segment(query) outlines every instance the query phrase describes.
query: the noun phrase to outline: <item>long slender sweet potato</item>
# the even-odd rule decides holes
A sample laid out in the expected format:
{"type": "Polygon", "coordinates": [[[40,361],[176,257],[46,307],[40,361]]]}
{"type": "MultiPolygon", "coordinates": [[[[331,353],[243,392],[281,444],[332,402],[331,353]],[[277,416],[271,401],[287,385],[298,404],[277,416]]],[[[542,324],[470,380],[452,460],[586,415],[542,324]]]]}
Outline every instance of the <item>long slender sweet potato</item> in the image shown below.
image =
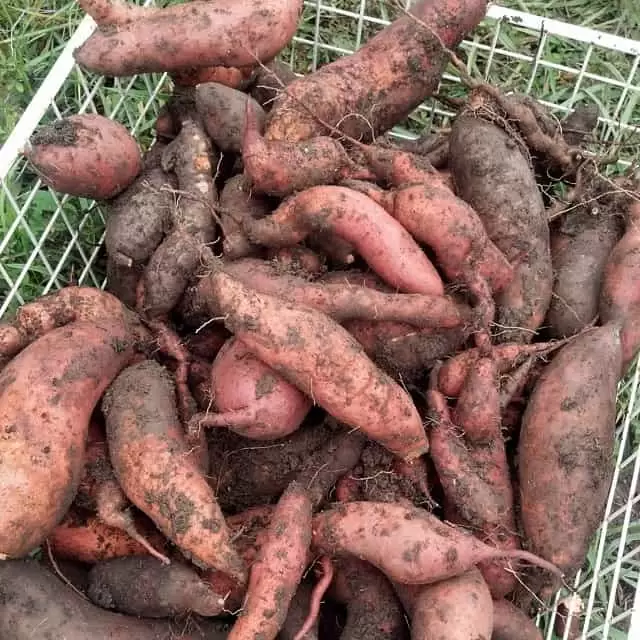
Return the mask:
{"type": "Polygon", "coordinates": [[[549,328],[550,335],[560,338],[576,334],[594,320],[598,314],[598,307],[605,266],[614,247],[620,237],[620,220],[606,212],[599,216],[595,216],[588,211],[570,212],[551,233],[551,248],[554,277],[553,295],[545,323],[549,328]]]}
{"type": "Polygon", "coordinates": [[[386,503],[364,502],[348,502],[314,516],[312,546],[320,551],[332,554],[351,554],[369,562],[382,571],[390,580],[408,584],[428,584],[465,573],[480,561],[496,559],[527,561],[559,577],[559,570],[552,564],[527,551],[495,549],[486,545],[462,530],[443,522],[425,510],[386,503]]]}
{"type": "Polygon", "coordinates": [[[608,493],[613,471],[613,453],[617,381],[621,375],[622,357],[620,328],[613,323],[584,333],[562,348],[546,368],[538,381],[530,398],[523,418],[519,444],[519,472],[521,516],[526,541],[534,552],[551,561],[569,574],[581,566],[591,538],[599,523],[608,493]]]}
{"type": "Polygon", "coordinates": [[[323,314],[310,309],[294,306],[274,297],[253,292],[223,272],[216,272],[211,279],[212,289],[225,319],[225,325],[262,361],[274,368],[338,420],[358,429],[402,458],[411,459],[418,457],[427,451],[428,444],[417,409],[409,395],[369,360],[358,343],[339,325],[323,314]]]}
{"type": "Polygon", "coordinates": [[[74,52],[75,59],[82,66],[95,72],[110,76],[127,76],[148,72],[160,72],[220,65],[236,67],[255,66],[256,60],[269,61],[287,45],[295,33],[302,4],[299,0],[269,0],[259,4],[228,4],[220,0],[212,2],[199,1],[162,8],[146,8],[134,7],[135,13],[122,9],[124,3],[119,0],[82,0],[81,5],[98,23],[101,29],[93,33],[85,43],[74,52]]]}
{"type": "Polygon", "coordinates": [[[286,93],[277,99],[270,114],[267,127],[267,137],[273,140],[299,141],[331,133],[325,129],[327,124],[359,140],[370,140],[400,122],[437,87],[446,59],[438,38],[448,47],[455,48],[468,31],[474,28],[485,14],[487,4],[485,0],[424,0],[409,8],[412,14],[427,25],[426,30],[409,16],[403,16],[371,39],[355,53],[324,66],[314,73],[288,84],[286,93]]]}
{"type": "Polygon", "coordinates": [[[208,134],[214,143],[221,151],[237,153],[242,152],[243,140],[245,132],[246,110],[250,108],[255,119],[255,125],[259,133],[263,128],[266,115],[258,103],[245,93],[215,82],[206,82],[195,86],[195,102],[197,111],[208,134]]]}
{"type": "Polygon", "coordinates": [[[304,489],[295,482],[289,486],[280,499],[273,513],[270,525],[255,561],[251,567],[246,599],[241,613],[228,636],[228,640],[274,640],[285,621],[290,603],[302,578],[306,564],[311,535],[312,510],[310,501],[304,489]]]}
{"type": "MultiPolygon", "coordinates": [[[[55,557],[64,558],[90,564],[113,558],[136,555],[138,556],[148,554],[148,549],[132,538],[122,529],[109,526],[96,516],[87,515],[72,507],[63,520],[48,536],[47,540],[55,557]]],[[[165,551],[166,542],[150,522],[142,517],[136,517],[135,522],[137,530],[143,533],[146,539],[158,550],[165,551]]]]}
{"type": "Polygon", "coordinates": [[[144,341],[147,337],[137,317],[125,308],[115,296],[91,287],[68,286],[60,290],[37,299],[20,307],[12,319],[6,323],[0,323],[0,358],[11,358],[35,340],[55,328],[79,321],[94,323],[112,319],[127,325],[133,337],[144,341]]]}
{"type": "Polygon", "coordinates": [[[149,556],[115,558],[99,563],[90,570],[87,594],[96,605],[134,616],[152,618],[172,617],[192,612],[205,616],[216,616],[223,612],[224,600],[217,594],[201,579],[193,568],[181,563],[164,564],[149,556]]]}
{"type": "Polygon", "coordinates": [[[548,229],[544,205],[529,162],[513,139],[495,124],[468,113],[457,116],[453,124],[450,139],[450,166],[458,194],[473,207],[483,222],[489,237],[514,267],[515,273],[510,285],[496,297],[497,310],[495,339],[499,342],[530,342],[546,315],[551,299],[553,280],[548,229]]]}
{"type": "Polygon", "coordinates": [[[384,575],[371,565],[356,558],[345,557],[335,561],[335,572],[330,594],[338,602],[346,606],[347,616],[343,631],[340,636],[341,640],[394,640],[402,636],[405,624],[402,608],[391,585],[384,575]]]}
{"type": "Polygon", "coordinates": [[[161,531],[195,562],[205,567],[220,569],[241,582],[244,580],[244,565],[232,546],[228,530],[217,502],[183,436],[177,415],[173,383],[162,366],[152,361],[146,361],[129,367],[122,372],[108,389],[102,402],[102,409],[105,416],[111,461],[120,485],[131,502],[152,519],[161,531]]]}
{"type": "Polygon", "coordinates": [[[144,276],[144,310],[151,317],[161,317],[174,307],[182,295],[189,281],[210,251],[208,246],[215,238],[215,226],[212,208],[217,195],[212,174],[212,149],[211,144],[200,124],[193,118],[190,112],[181,115],[181,130],[177,138],[168,145],[162,159],[163,169],[175,171],[180,189],[180,206],[176,207],[172,231],[155,251],[147,265],[144,276]]]}
{"type": "Polygon", "coordinates": [[[415,601],[411,618],[411,640],[422,640],[428,638],[458,640],[489,640],[493,629],[493,612],[491,594],[479,571],[474,568],[465,574],[422,587],[415,601]]]}
{"type": "Polygon", "coordinates": [[[67,640],[86,640],[92,638],[103,640],[168,640],[179,637],[183,640],[223,640],[226,636],[227,625],[218,621],[199,620],[193,624],[182,622],[175,624],[168,621],[144,620],[105,611],[82,598],[34,561],[8,561],[0,563],[0,636],[9,640],[42,640],[57,638],[67,640]]]}
{"type": "Polygon", "coordinates": [[[441,278],[427,257],[406,230],[381,207],[366,196],[350,189],[336,186],[321,186],[308,189],[286,200],[271,216],[259,220],[247,221],[246,231],[254,242],[268,246],[285,246],[303,241],[313,230],[329,231],[353,244],[360,255],[378,275],[390,285],[403,292],[442,295],[444,290],[441,278]]]}
{"type": "Polygon", "coordinates": [[[124,192],[109,202],[107,207],[108,215],[105,232],[105,243],[109,256],[117,263],[129,267],[134,263],[145,263],[161,242],[164,235],[171,228],[172,213],[176,198],[175,189],[177,185],[174,177],[161,169],[160,160],[166,145],[156,143],[150,152],[145,155],[143,172],[124,192]]]}
{"type": "Polygon", "coordinates": [[[493,630],[491,640],[542,640],[543,638],[541,631],[535,624],[524,612],[507,600],[501,599],[493,600],[493,630]]]}
{"type": "Polygon", "coordinates": [[[211,369],[211,397],[217,411],[197,414],[190,420],[189,431],[194,432],[203,427],[226,427],[243,436],[258,440],[271,440],[287,436],[298,428],[312,406],[312,401],[294,386],[286,381],[279,373],[257,358],[242,341],[232,338],[220,349],[211,369]]]}
{"type": "Polygon", "coordinates": [[[80,114],[67,117],[38,129],[31,137],[24,153],[45,183],[57,191],[86,198],[103,199],[112,198],[127,188],[134,180],[142,168],[141,155],[137,143],[124,126],[103,116],[94,114],[80,114]]]}
{"type": "MultiPolygon", "coordinates": [[[[339,322],[352,319],[400,322],[423,328],[439,328],[446,329],[463,326],[472,322],[472,314],[469,308],[455,302],[450,297],[420,294],[388,293],[377,291],[372,288],[346,283],[319,281],[311,282],[301,277],[280,273],[276,266],[266,261],[248,258],[221,265],[226,273],[257,292],[279,297],[286,301],[323,312],[339,322]]],[[[215,298],[210,292],[210,282],[203,277],[197,288],[208,302],[209,311],[214,318],[218,315],[215,298]]]]}
{"type": "Polygon", "coordinates": [[[126,326],[123,322],[105,320],[101,323],[78,322],[49,332],[27,347],[10,362],[0,374],[0,423],[4,432],[0,444],[0,494],[4,515],[0,523],[0,552],[10,557],[22,556],[41,543],[62,519],[72,502],[82,474],[83,452],[91,415],[105,389],[132,357],[133,350],[126,326]]]}

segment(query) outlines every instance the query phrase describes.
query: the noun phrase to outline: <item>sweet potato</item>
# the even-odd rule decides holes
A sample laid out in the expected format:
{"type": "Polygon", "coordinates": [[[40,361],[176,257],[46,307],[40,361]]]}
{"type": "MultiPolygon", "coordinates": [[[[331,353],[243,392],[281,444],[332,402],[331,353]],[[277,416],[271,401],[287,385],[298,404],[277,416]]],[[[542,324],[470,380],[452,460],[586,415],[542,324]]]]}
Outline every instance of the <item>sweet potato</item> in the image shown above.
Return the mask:
{"type": "Polygon", "coordinates": [[[640,295],[638,294],[637,279],[640,269],[640,206],[635,202],[628,209],[625,232],[610,254],[605,269],[599,303],[600,318],[603,323],[615,321],[624,321],[622,334],[623,358],[624,367],[627,367],[635,355],[640,344],[640,332],[637,319],[640,315],[640,295]]]}
{"type": "Polygon", "coordinates": [[[227,528],[217,502],[183,436],[176,409],[174,385],[162,366],[152,361],[146,361],[127,368],[116,379],[106,392],[101,406],[105,416],[110,455],[116,476],[123,490],[131,502],[150,517],[162,532],[196,563],[204,567],[220,569],[241,582],[244,578],[244,568],[241,560],[233,549],[227,528]]]}
{"type": "Polygon", "coordinates": [[[385,282],[402,292],[435,295],[443,295],[444,291],[442,280],[429,260],[407,231],[381,207],[366,196],[350,189],[336,186],[321,186],[308,189],[286,200],[271,216],[258,220],[246,221],[246,229],[252,241],[265,246],[285,246],[303,241],[313,230],[329,231],[353,244],[360,255],[385,282]]]}
{"type": "Polygon", "coordinates": [[[211,369],[211,397],[217,411],[197,414],[190,420],[189,431],[193,433],[203,427],[226,427],[243,436],[258,440],[271,440],[284,437],[297,429],[311,408],[313,402],[294,386],[286,381],[280,374],[257,358],[242,341],[232,338],[220,349],[211,369]]]}
{"type": "Polygon", "coordinates": [[[364,502],[349,502],[314,515],[312,547],[319,551],[334,555],[351,554],[369,562],[382,571],[390,580],[408,584],[428,584],[459,575],[467,571],[479,562],[498,558],[527,561],[558,576],[560,571],[552,564],[527,551],[495,549],[484,544],[463,530],[443,522],[425,510],[386,503],[364,502]]]}
{"type": "Polygon", "coordinates": [[[50,638],[58,638],[68,640],[84,640],[91,638],[103,640],[168,640],[179,637],[185,640],[221,640],[225,638],[227,625],[217,621],[200,620],[186,625],[182,622],[176,624],[166,621],[138,619],[106,611],[86,601],[66,586],[60,580],[33,561],[7,561],[0,564],[0,636],[9,640],[44,640],[50,638]]]}
{"type": "Polygon", "coordinates": [[[253,85],[250,90],[251,95],[267,112],[271,109],[273,102],[279,93],[288,85],[298,77],[289,65],[277,59],[275,59],[270,62],[258,68],[255,75],[253,85]]]}
{"type": "Polygon", "coordinates": [[[326,267],[326,259],[311,249],[297,245],[293,246],[269,250],[268,257],[280,273],[300,276],[308,278],[325,275],[326,267]]]}
{"type": "Polygon", "coordinates": [[[296,483],[292,483],[283,494],[274,511],[266,537],[251,568],[246,598],[243,609],[228,636],[228,640],[274,640],[285,621],[290,603],[302,578],[307,561],[307,555],[311,538],[311,520],[312,514],[311,503],[303,488],[296,483]]]}
{"type": "Polygon", "coordinates": [[[458,640],[489,640],[493,627],[493,615],[491,594],[478,569],[473,569],[465,574],[422,587],[416,599],[411,617],[411,640],[422,640],[428,638],[458,640]]]}
{"type": "Polygon", "coordinates": [[[455,48],[466,34],[483,18],[487,5],[486,0],[424,0],[409,8],[412,14],[427,25],[426,29],[407,16],[401,17],[371,39],[355,53],[323,66],[317,71],[288,85],[286,94],[279,96],[269,116],[266,133],[269,139],[294,142],[328,134],[327,124],[358,140],[370,140],[400,122],[437,88],[446,59],[438,39],[449,48],[455,48]]]}
{"type": "Polygon", "coordinates": [[[197,111],[208,134],[218,149],[224,152],[238,153],[242,151],[247,107],[251,110],[256,121],[255,125],[260,133],[263,128],[266,115],[258,103],[245,93],[216,82],[206,82],[195,86],[195,102],[197,111]],[[246,105],[251,102],[251,107],[246,105]]]}
{"type": "Polygon", "coordinates": [[[335,561],[335,572],[330,594],[338,602],[346,606],[347,614],[345,626],[340,636],[341,640],[392,640],[403,637],[405,622],[402,608],[392,587],[384,575],[371,565],[356,558],[346,557],[335,561]]]}
{"type": "Polygon", "coordinates": [[[149,556],[117,558],[96,564],[89,572],[89,585],[87,594],[93,603],[103,608],[139,617],[155,618],[172,617],[192,612],[205,616],[215,616],[222,613],[225,601],[217,594],[201,579],[193,568],[179,562],[166,565],[149,556]]]}
{"type": "Polygon", "coordinates": [[[0,497],[4,512],[0,527],[0,552],[10,557],[23,556],[42,542],[62,519],[72,502],[82,474],[83,452],[91,415],[105,389],[132,357],[132,345],[124,322],[106,320],[100,323],[77,322],[51,331],[28,346],[9,363],[0,374],[0,423],[3,427],[3,437],[0,441],[0,497]]]}
{"type": "Polygon", "coordinates": [[[125,323],[133,339],[145,341],[148,337],[139,320],[134,314],[127,310],[115,296],[91,287],[69,286],[20,306],[13,318],[7,322],[0,323],[0,358],[11,358],[35,340],[55,328],[79,321],[94,323],[112,319],[118,322],[125,323]]]}
{"type": "Polygon", "coordinates": [[[85,0],[80,4],[98,23],[101,29],[93,33],[85,43],[73,53],[78,64],[92,71],[109,76],[131,76],[139,73],[177,71],[182,69],[222,65],[234,67],[254,66],[257,60],[268,61],[287,45],[295,33],[302,5],[299,0],[269,0],[258,7],[253,5],[228,5],[221,1],[211,2],[200,1],[160,8],[135,8],[135,13],[121,11],[124,3],[113,0],[99,1],[85,0]]]}
{"type": "Polygon", "coordinates": [[[137,143],[124,126],[103,116],[94,114],[80,114],[67,117],[39,128],[30,138],[24,153],[43,181],[53,189],[59,192],[94,199],[107,199],[115,196],[126,189],[135,179],[142,167],[140,150],[137,143]]]}
{"type": "MultiPolygon", "coordinates": [[[[280,273],[276,266],[262,260],[246,258],[220,266],[226,273],[257,292],[278,297],[291,303],[321,311],[339,322],[352,319],[364,319],[400,322],[423,328],[449,328],[460,327],[473,321],[471,310],[448,297],[423,294],[385,293],[366,287],[346,283],[319,281],[311,282],[301,277],[280,273]]],[[[208,302],[209,311],[214,318],[218,315],[215,298],[210,292],[210,282],[204,277],[198,285],[199,292],[208,302]]]]}
{"type": "Polygon", "coordinates": [[[185,69],[178,70],[172,73],[171,77],[175,85],[181,87],[194,87],[202,83],[217,83],[233,89],[244,90],[255,80],[256,70],[252,67],[245,67],[241,68],[221,66],[210,67],[185,69]]]}
{"type": "Polygon", "coordinates": [[[491,636],[491,640],[543,640],[543,635],[532,620],[521,610],[510,602],[503,599],[493,600],[493,631],[491,636]]]}
{"type": "Polygon", "coordinates": [[[549,327],[550,336],[560,338],[576,334],[596,318],[604,272],[609,256],[620,237],[620,220],[606,211],[597,217],[585,209],[575,212],[571,211],[551,233],[551,248],[554,273],[554,282],[553,295],[545,323],[549,327]]]}
{"type": "Polygon", "coordinates": [[[137,265],[127,266],[116,262],[109,256],[107,256],[106,273],[106,280],[105,291],[111,294],[117,298],[128,307],[131,309],[136,309],[137,299],[136,292],[142,277],[144,269],[144,265],[137,265]]]}
{"type": "Polygon", "coordinates": [[[145,263],[161,242],[165,233],[170,230],[177,196],[175,192],[177,185],[175,178],[160,167],[160,158],[166,145],[155,144],[152,155],[150,151],[145,157],[145,166],[138,178],[122,193],[107,204],[108,215],[105,232],[105,244],[109,257],[119,264],[130,267],[134,263],[145,263]]]}
{"type": "Polygon", "coordinates": [[[543,202],[528,160],[513,139],[495,124],[466,113],[458,116],[453,123],[450,138],[450,166],[458,195],[472,206],[483,222],[489,237],[512,265],[515,273],[510,285],[497,295],[496,333],[495,340],[499,342],[530,342],[546,315],[551,299],[553,281],[548,228],[543,202]]]}
{"type": "Polygon", "coordinates": [[[177,177],[180,190],[180,206],[176,208],[172,231],[154,252],[146,267],[144,275],[144,311],[150,317],[160,317],[171,311],[182,295],[189,281],[210,252],[208,245],[215,239],[215,226],[212,207],[217,195],[212,174],[212,146],[199,123],[187,112],[181,118],[181,130],[177,138],[168,145],[163,155],[162,164],[165,171],[173,170],[177,177]]]}
{"type": "Polygon", "coordinates": [[[282,197],[304,189],[319,185],[331,184],[343,178],[351,175],[352,163],[341,143],[327,136],[320,136],[300,142],[291,142],[284,140],[269,141],[262,136],[258,118],[252,105],[247,102],[242,147],[242,156],[245,174],[249,180],[253,189],[260,193],[282,197]]]}
{"type": "Polygon", "coordinates": [[[420,417],[409,395],[369,360],[358,343],[339,325],[323,314],[313,310],[295,306],[274,297],[253,292],[223,272],[217,272],[211,278],[212,290],[217,299],[227,327],[261,360],[273,368],[304,392],[339,421],[358,429],[402,458],[411,459],[418,457],[427,451],[428,445],[420,417]]]}
{"type": "MultiPolygon", "coordinates": [[[[48,543],[55,557],[64,558],[90,564],[118,557],[148,554],[148,549],[132,538],[121,528],[112,527],[106,524],[96,516],[88,515],[72,507],[60,524],[54,528],[47,538],[48,543]]],[[[135,521],[136,527],[157,550],[165,551],[166,542],[152,524],[142,517],[136,517],[135,521]]]]}
{"type": "Polygon", "coordinates": [[[531,395],[523,418],[518,450],[521,517],[526,542],[532,550],[560,567],[565,573],[570,574],[581,566],[592,536],[600,522],[613,472],[613,453],[616,410],[616,385],[621,374],[622,358],[620,327],[612,324],[584,332],[561,349],[543,372],[531,395]]]}
{"type": "MultiPolygon", "coordinates": [[[[296,640],[299,631],[306,619],[310,605],[310,600],[312,596],[312,586],[307,582],[303,582],[299,586],[290,604],[287,616],[278,636],[278,640],[296,640]]],[[[299,640],[318,640],[319,636],[318,621],[316,621],[312,628],[302,636],[299,640]]]]}

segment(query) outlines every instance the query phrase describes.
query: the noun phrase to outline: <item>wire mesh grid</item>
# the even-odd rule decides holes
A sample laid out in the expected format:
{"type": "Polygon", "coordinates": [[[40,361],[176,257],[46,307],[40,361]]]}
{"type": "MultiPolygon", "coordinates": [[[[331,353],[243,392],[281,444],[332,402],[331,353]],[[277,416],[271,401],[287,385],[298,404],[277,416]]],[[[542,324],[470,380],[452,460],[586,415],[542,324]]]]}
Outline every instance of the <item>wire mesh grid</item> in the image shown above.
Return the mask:
{"type": "MultiPolygon", "coordinates": [[[[123,79],[106,79],[84,72],[72,63],[72,51],[93,31],[94,23],[87,17],[81,24],[0,152],[0,317],[15,310],[19,304],[72,282],[99,287],[104,286],[104,215],[98,202],[58,194],[43,185],[19,153],[36,126],[73,113],[101,113],[125,124],[145,148],[153,139],[153,120],[171,86],[166,76],[153,74],[123,79]]],[[[614,148],[620,155],[620,167],[636,161],[640,121],[640,42],[630,40],[492,5],[484,21],[460,48],[471,74],[513,90],[532,94],[561,118],[580,102],[595,102],[601,111],[598,126],[599,150],[614,148]]],[[[640,496],[637,489],[640,470],[640,404],[637,400],[639,373],[636,365],[620,386],[615,475],[602,525],[594,541],[585,564],[572,585],[584,602],[582,638],[613,638],[640,637],[640,496]]],[[[397,8],[383,0],[307,0],[297,36],[282,56],[302,74],[355,50],[398,15],[397,8]]],[[[445,126],[453,113],[433,99],[417,109],[394,133],[403,137],[413,137],[424,129],[445,126]]],[[[439,92],[453,97],[464,94],[459,78],[451,68],[446,70],[439,92]]],[[[541,617],[547,638],[554,638],[554,613],[541,617]]],[[[563,638],[568,638],[571,624],[566,626],[563,638]]]]}

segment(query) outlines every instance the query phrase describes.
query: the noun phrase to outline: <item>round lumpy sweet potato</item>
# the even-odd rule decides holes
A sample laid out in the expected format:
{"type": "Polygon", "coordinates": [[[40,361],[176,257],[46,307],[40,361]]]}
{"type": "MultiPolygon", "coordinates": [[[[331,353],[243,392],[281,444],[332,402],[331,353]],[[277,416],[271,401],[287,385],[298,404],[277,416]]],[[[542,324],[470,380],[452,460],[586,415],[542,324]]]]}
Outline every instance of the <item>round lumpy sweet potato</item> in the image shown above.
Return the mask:
{"type": "Polygon", "coordinates": [[[132,356],[132,346],[124,323],[106,320],[103,324],[80,322],[54,329],[31,344],[12,360],[0,375],[0,499],[4,513],[0,521],[0,553],[13,557],[23,556],[41,543],[62,519],[72,503],[82,475],[84,459],[83,454],[91,415],[103,392],[132,356]]]}
{"type": "Polygon", "coordinates": [[[71,116],[40,128],[30,138],[25,154],[45,183],[57,191],[73,195],[97,199],[110,199],[125,190],[134,180],[142,168],[140,150],[135,140],[123,125],[103,116],[94,114],[81,114],[71,116]]]}

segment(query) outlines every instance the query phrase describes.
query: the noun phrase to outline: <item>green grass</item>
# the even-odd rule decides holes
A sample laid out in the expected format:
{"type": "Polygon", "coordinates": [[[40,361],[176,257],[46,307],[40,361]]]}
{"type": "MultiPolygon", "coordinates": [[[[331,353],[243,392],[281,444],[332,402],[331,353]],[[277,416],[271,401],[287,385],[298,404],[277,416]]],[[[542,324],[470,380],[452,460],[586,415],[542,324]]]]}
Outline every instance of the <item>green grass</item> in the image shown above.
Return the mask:
{"type": "MultiPolygon", "coordinates": [[[[0,144],[5,140],[60,52],[81,17],[75,0],[9,0],[0,4],[0,144]]],[[[33,255],[34,243],[23,226],[27,225],[36,241],[47,236],[20,286],[20,293],[25,301],[39,295],[51,278],[45,260],[54,268],[62,261],[55,284],[64,284],[77,278],[81,273],[87,256],[98,249],[103,229],[103,220],[99,208],[79,198],[65,198],[62,215],[52,224],[52,216],[58,210],[59,200],[44,188],[35,195],[23,220],[0,256],[0,264],[13,281],[21,273],[26,262],[33,255]],[[67,251],[73,233],[77,233],[77,244],[67,251]]],[[[640,2],[636,0],[502,0],[503,5],[640,40],[640,2]]],[[[157,104],[145,111],[145,103],[151,87],[159,78],[137,79],[132,86],[119,82],[103,82],[95,100],[97,112],[109,114],[119,105],[119,117],[129,124],[138,123],[138,136],[144,146],[151,138],[151,129],[157,104]]],[[[570,74],[546,71],[536,75],[530,92],[558,105],[567,105],[573,94],[575,77],[570,74]]],[[[352,49],[358,26],[357,21],[324,12],[320,17],[317,34],[321,43],[336,47],[352,49]]],[[[524,90],[532,69],[529,63],[496,57],[491,69],[490,79],[509,89],[524,90]]],[[[625,81],[631,69],[631,61],[595,48],[588,67],[590,73],[625,81]]],[[[600,104],[602,114],[612,116],[622,90],[597,80],[586,80],[576,100],[589,100],[600,104]]],[[[545,60],[575,68],[582,64],[585,48],[550,37],[544,55],[545,60]]],[[[623,565],[620,587],[616,590],[614,615],[630,608],[638,575],[638,561],[633,559],[623,565]]],[[[534,55],[538,46],[538,37],[512,25],[502,27],[498,46],[534,55]]],[[[6,187],[20,205],[24,204],[35,178],[24,164],[20,164],[8,179],[6,187]]],[[[63,87],[55,103],[62,113],[71,113],[85,96],[77,75],[72,75],[63,87]]],[[[0,243],[16,220],[16,212],[4,191],[0,191],[0,243]]],[[[613,564],[618,550],[622,518],[618,518],[611,526],[606,539],[604,567],[613,564]]],[[[611,582],[610,574],[600,579],[598,587],[598,605],[593,615],[594,624],[603,621],[611,582]]],[[[283,57],[293,53],[292,61],[299,72],[308,72],[313,60],[312,48],[299,46],[286,52],[283,57]]],[[[392,3],[385,0],[367,0],[366,14],[391,20],[397,13],[392,3]]],[[[415,133],[432,124],[441,125],[446,120],[432,118],[426,111],[419,111],[402,126],[415,133]]],[[[316,19],[314,9],[306,9],[298,32],[312,41],[316,33],[316,19]]],[[[629,99],[622,113],[616,115],[640,126],[640,105],[629,99]]],[[[640,420],[636,414],[632,422],[628,454],[640,441],[640,420]]],[[[471,61],[472,73],[484,75],[488,58],[481,53],[471,61]]],[[[626,551],[640,543],[640,524],[635,522],[627,538],[626,551]]],[[[629,400],[629,383],[621,389],[619,408],[621,419],[629,400]]],[[[595,558],[596,546],[590,551],[583,580],[589,580],[595,558]]],[[[624,490],[632,471],[632,464],[623,474],[619,504],[625,504],[624,490]]],[[[360,4],[354,0],[332,0],[335,6],[352,10],[360,4]]],[[[86,284],[100,284],[102,265],[99,255],[95,271],[96,279],[86,278],[86,284]]],[[[443,82],[443,92],[453,96],[462,93],[458,85],[443,82]]],[[[335,54],[320,50],[316,61],[322,65],[336,58],[335,54]]],[[[480,27],[474,34],[481,42],[490,42],[491,33],[480,27]]],[[[10,290],[0,272],[0,304],[10,290]]],[[[619,623],[610,638],[625,638],[625,623],[619,623]]],[[[362,35],[363,42],[375,31],[366,23],[362,35]]],[[[625,151],[630,156],[638,141],[633,140],[625,151]]],[[[639,71],[635,83],[640,85],[639,71]]]]}

